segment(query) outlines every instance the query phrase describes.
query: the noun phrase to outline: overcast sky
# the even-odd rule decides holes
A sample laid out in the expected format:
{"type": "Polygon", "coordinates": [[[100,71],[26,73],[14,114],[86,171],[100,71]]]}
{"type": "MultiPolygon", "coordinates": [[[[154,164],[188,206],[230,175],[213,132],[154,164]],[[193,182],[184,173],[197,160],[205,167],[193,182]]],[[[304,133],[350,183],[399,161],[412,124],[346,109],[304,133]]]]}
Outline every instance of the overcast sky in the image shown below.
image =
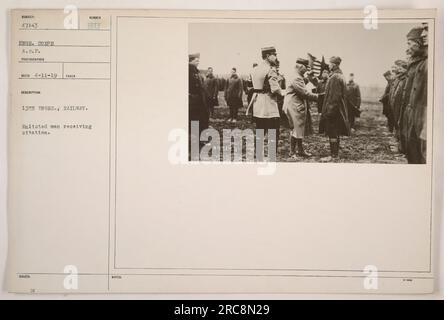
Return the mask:
{"type": "Polygon", "coordinates": [[[361,86],[385,86],[382,74],[391,67],[393,61],[400,58],[405,59],[406,41],[406,35],[410,29],[419,24],[398,23],[380,23],[377,30],[366,30],[361,23],[302,23],[286,23],[278,24],[272,23],[194,23],[189,25],[189,53],[200,52],[201,56],[199,68],[214,67],[215,73],[222,74],[228,73],[232,67],[237,67],[238,72],[242,74],[249,74],[253,62],[261,62],[260,48],[272,45],[276,47],[281,65],[281,70],[288,79],[291,74],[297,57],[306,58],[308,52],[321,59],[323,54],[327,62],[330,56],[337,55],[342,58],[341,68],[346,76],[351,72],[355,73],[355,79],[361,86]]]}

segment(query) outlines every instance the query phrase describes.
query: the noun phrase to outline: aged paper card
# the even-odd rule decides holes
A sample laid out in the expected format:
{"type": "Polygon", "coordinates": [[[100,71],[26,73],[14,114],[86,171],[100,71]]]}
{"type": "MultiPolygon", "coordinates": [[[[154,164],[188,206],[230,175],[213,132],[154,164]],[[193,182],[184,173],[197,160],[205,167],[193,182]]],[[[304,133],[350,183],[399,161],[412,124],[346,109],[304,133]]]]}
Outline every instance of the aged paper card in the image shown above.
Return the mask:
{"type": "Polygon", "coordinates": [[[434,274],[432,251],[433,210],[432,206],[435,10],[380,10],[376,20],[357,11],[289,11],[283,12],[108,10],[71,10],[15,10],[11,12],[11,56],[9,129],[9,241],[8,280],[10,292],[211,292],[244,293],[338,292],[365,293],[432,293],[434,274]]]}

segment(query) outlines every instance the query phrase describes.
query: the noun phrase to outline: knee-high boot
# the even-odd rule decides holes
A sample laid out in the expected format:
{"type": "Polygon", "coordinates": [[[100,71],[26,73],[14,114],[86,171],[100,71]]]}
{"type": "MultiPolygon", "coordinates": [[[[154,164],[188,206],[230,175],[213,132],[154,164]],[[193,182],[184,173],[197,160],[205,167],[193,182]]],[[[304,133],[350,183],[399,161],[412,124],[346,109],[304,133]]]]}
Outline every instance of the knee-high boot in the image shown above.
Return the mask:
{"type": "Polygon", "coordinates": [[[312,155],[310,154],[305,152],[303,146],[303,140],[299,138],[300,139],[296,139],[297,143],[297,147],[298,151],[297,150],[297,155],[303,157],[309,157],[312,155]]]}
{"type": "Polygon", "coordinates": [[[291,157],[295,155],[296,151],[296,139],[291,133],[290,135],[290,152],[289,156],[291,157]]]}
{"type": "Polygon", "coordinates": [[[338,158],[339,156],[339,142],[337,138],[330,138],[330,149],[332,158],[338,158]]]}

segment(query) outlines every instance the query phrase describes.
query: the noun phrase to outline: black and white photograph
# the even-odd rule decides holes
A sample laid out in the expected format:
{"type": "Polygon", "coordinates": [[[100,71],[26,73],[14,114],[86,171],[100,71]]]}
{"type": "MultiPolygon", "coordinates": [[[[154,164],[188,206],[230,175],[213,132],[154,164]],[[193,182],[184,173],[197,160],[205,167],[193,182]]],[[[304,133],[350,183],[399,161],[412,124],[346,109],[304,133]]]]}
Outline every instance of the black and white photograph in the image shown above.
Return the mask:
{"type": "Polygon", "coordinates": [[[279,162],[330,162],[408,164],[425,164],[427,159],[427,114],[428,24],[418,22],[379,22],[376,27],[354,22],[300,23],[193,23],[189,25],[189,160],[216,161],[252,161],[275,160],[279,162]]]}
{"type": "Polygon", "coordinates": [[[112,8],[102,0],[103,8],[90,8],[84,0],[85,9],[75,4],[48,9],[10,5],[4,11],[9,31],[4,36],[4,80],[5,160],[4,207],[0,273],[4,270],[0,299],[22,299],[92,297],[127,299],[131,294],[150,299],[172,298],[171,307],[163,305],[164,319],[267,315],[274,319],[285,319],[283,309],[266,303],[266,299],[304,299],[313,297],[354,299],[443,297],[442,256],[442,149],[442,88],[441,28],[443,5],[434,0],[422,5],[389,6],[387,2],[352,4],[347,8],[327,4],[314,8],[314,0],[299,7],[293,1],[287,8],[276,1],[233,2],[204,3],[201,9],[181,6],[161,9],[138,4],[125,8],[112,8]],[[264,299],[258,302],[195,303],[194,299],[264,299]],[[192,300],[184,303],[173,300],[178,297],[192,300]]]}

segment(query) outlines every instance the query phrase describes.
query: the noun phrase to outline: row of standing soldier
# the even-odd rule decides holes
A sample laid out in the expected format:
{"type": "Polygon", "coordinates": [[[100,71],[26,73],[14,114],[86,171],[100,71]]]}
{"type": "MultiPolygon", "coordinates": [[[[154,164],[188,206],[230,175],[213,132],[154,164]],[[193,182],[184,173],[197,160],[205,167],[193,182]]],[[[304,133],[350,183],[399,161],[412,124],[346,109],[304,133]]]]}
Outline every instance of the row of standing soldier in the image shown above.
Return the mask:
{"type": "MultiPolygon", "coordinates": [[[[309,61],[305,59],[297,59],[295,67],[296,76],[290,83],[284,95],[286,84],[285,78],[279,72],[279,63],[275,47],[268,47],[261,50],[263,61],[260,65],[254,64],[252,76],[244,83],[237,75],[236,68],[232,68],[232,74],[225,84],[225,99],[230,109],[230,116],[229,121],[235,122],[237,117],[237,111],[242,105],[242,86],[247,94],[248,109],[252,109],[253,120],[257,129],[263,129],[266,134],[270,129],[274,131],[275,146],[278,145],[280,124],[282,119],[286,119],[291,129],[289,140],[290,144],[290,156],[310,157],[309,153],[305,152],[302,143],[303,138],[313,132],[310,113],[310,101],[317,101],[318,111],[322,114],[320,122],[319,132],[324,133],[329,137],[331,156],[326,160],[337,158],[339,154],[339,135],[350,135],[350,131],[354,124],[354,117],[359,115],[360,99],[359,86],[353,82],[353,73],[350,80],[347,84],[340,68],[341,58],[333,56],[330,60],[329,69],[324,70],[318,79],[309,71],[309,61]],[[311,82],[316,86],[315,93],[310,92],[306,86],[307,82],[311,82]]],[[[218,103],[217,97],[220,86],[213,74],[212,68],[208,68],[206,77],[203,82],[197,67],[199,60],[199,54],[189,55],[189,121],[199,121],[199,134],[208,127],[209,119],[218,103]]]]}
{"type": "Polygon", "coordinates": [[[425,24],[421,26],[413,28],[407,35],[407,61],[401,60],[396,60],[390,71],[385,72],[384,76],[388,82],[384,93],[380,100],[383,105],[383,113],[387,118],[389,131],[394,133],[398,141],[399,151],[405,154],[409,163],[418,164],[426,164],[427,124],[427,87],[428,39],[428,26],[425,24]]]}

